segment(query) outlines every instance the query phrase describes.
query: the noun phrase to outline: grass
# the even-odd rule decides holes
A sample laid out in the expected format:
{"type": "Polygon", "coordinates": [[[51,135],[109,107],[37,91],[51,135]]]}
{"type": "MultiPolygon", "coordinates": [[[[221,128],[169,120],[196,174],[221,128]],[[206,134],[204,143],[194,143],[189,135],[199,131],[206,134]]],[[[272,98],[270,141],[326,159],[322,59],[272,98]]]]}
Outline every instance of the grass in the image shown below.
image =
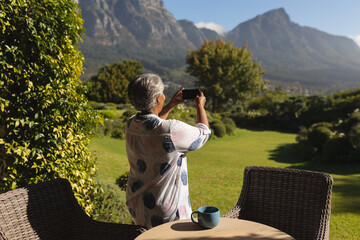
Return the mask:
{"type": "Polygon", "coordinates": [[[98,169],[97,174],[97,178],[103,182],[110,183],[115,183],[116,178],[123,174],[128,168],[129,170],[129,165],[127,160],[125,148],[125,141],[112,138],[108,137],[102,137],[98,138],[91,139],[90,148],[93,155],[97,160],[97,165],[98,169]]]}
{"type": "MultiPolygon", "coordinates": [[[[327,172],[333,176],[334,182],[332,201],[332,210],[330,224],[330,239],[360,239],[360,165],[323,165],[312,163],[302,162],[294,150],[295,134],[267,131],[251,131],[238,128],[234,135],[210,140],[202,149],[188,154],[188,163],[190,194],[193,210],[204,205],[213,205],[219,207],[223,215],[233,207],[237,201],[242,187],[243,171],[246,166],[253,165],[296,168],[327,172]]],[[[117,140],[106,137],[92,140],[90,148],[98,160],[98,179],[111,183],[124,172],[129,169],[126,157],[124,140],[117,140]]]]}

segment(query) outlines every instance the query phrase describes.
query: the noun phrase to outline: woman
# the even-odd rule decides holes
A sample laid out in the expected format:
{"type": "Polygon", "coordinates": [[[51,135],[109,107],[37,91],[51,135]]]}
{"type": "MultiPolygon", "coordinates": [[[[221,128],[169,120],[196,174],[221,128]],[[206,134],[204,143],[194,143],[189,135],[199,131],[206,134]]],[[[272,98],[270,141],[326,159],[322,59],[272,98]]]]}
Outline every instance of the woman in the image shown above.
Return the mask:
{"type": "Polygon", "coordinates": [[[126,132],[126,148],[130,169],[126,195],[126,204],[136,224],[145,226],[149,229],[162,223],[180,219],[186,219],[190,217],[192,211],[189,196],[186,153],[200,148],[209,139],[210,133],[206,112],[204,107],[206,100],[202,92],[194,101],[197,111],[197,123],[195,127],[177,120],[166,120],[170,110],[176,105],[185,101],[182,97],[182,89],[175,94],[167,105],[163,106],[165,101],[164,86],[159,76],[154,74],[143,74],[131,81],[128,88],[128,94],[131,104],[140,112],[128,121],[126,132]]]}

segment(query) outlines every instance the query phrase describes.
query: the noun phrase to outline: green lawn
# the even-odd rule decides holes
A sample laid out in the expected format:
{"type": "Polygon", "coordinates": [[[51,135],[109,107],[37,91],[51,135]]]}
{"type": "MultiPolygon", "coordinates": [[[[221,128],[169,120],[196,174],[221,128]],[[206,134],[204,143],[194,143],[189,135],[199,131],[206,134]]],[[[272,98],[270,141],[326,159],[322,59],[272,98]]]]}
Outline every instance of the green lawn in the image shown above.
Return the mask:
{"type": "MultiPolygon", "coordinates": [[[[213,205],[219,207],[223,215],[232,208],[237,202],[242,186],[243,172],[245,167],[251,165],[282,167],[289,167],[328,172],[334,177],[334,185],[332,199],[332,210],[330,224],[330,239],[360,239],[360,165],[333,165],[327,166],[316,164],[311,164],[301,161],[294,150],[295,134],[284,133],[269,131],[254,131],[238,129],[233,136],[210,140],[202,149],[188,154],[188,167],[189,173],[190,195],[193,209],[206,205],[213,205]]],[[[97,159],[98,169],[98,178],[103,181],[112,182],[129,168],[126,157],[124,141],[106,137],[92,140],[90,147],[97,159]]]]}

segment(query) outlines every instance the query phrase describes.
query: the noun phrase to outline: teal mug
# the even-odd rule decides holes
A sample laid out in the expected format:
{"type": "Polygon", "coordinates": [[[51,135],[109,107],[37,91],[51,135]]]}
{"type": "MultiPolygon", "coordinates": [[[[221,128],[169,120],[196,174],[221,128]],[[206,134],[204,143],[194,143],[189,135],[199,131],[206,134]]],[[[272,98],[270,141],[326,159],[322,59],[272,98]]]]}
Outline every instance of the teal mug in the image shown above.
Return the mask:
{"type": "Polygon", "coordinates": [[[192,212],[191,216],[191,220],[196,224],[199,224],[201,227],[210,229],[218,225],[220,218],[220,211],[218,208],[211,206],[202,206],[204,207],[200,207],[197,211],[192,212]],[[195,221],[193,217],[194,214],[197,214],[197,218],[198,222],[195,221]]]}

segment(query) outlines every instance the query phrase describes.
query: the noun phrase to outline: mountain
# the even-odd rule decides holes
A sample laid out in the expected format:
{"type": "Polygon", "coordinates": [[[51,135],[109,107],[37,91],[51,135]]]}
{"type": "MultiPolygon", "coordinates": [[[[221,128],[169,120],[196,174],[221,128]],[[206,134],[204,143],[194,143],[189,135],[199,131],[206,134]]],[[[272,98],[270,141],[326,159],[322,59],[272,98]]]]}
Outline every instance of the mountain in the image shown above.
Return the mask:
{"type": "Polygon", "coordinates": [[[326,33],[309,27],[302,27],[295,23],[291,22],[289,17],[283,8],[273,10],[240,24],[226,35],[226,39],[233,42],[235,46],[243,46],[246,41],[247,47],[260,62],[267,72],[267,77],[271,79],[278,80],[287,79],[287,81],[297,82],[304,85],[311,84],[322,88],[324,84],[332,88],[340,87],[345,82],[351,85],[360,84],[360,49],[353,40],[345,37],[335,36],[326,33]]]}
{"type": "MultiPolygon", "coordinates": [[[[198,29],[192,22],[186,21],[176,21],[172,14],[167,11],[162,0],[79,0],[78,2],[81,8],[86,32],[80,47],[85,57],[85,71],[81,78],[85,81],[97,72],[98,67],[127,58],[139,60],[147,70],[156,72],[163,75],[173,78],[171,73],[173,69],[183,68],[185,63],[184,59],[188,49],[193,49],[200,46],[204,39],[218,39],[217,33],[211,30],[203,29],[198,29]]],[[[185,72],[179,75],[185,75],[185,72]]]]}
{"type": "Polygon", "coordinates": [[[194,23],[187,20],[176,20],[171,13],[167,11],[162,0],[79,0],[86,32],[80,47],[85,57],[85,71],[81,79],[86,80],[96,73],[98,67],[128,58],[141,61],[146,71],[152,71],[160,74],[167,83],[173,82],[187,87],[193,85],[194,79],[184,72],[186,54],[188,49],[194,49],[200,47],[205,39],[217,40],[221,37],[241,47],[246,43],[249,50],[253,52],[253,57],[259,61],[266,72],[265,78],[274,86],[279,84],[298,93],[307,89],[314,93],[319,92],[323,93],[353,87],[360,84],[360,48],[349,38],[334,36],[312,28],[299,26],[291,21],[285,10],[281,8],[266,13],[240,24],[224,36],[220,36],[214,31],[203,28],[197,28],[194,23]]]}

